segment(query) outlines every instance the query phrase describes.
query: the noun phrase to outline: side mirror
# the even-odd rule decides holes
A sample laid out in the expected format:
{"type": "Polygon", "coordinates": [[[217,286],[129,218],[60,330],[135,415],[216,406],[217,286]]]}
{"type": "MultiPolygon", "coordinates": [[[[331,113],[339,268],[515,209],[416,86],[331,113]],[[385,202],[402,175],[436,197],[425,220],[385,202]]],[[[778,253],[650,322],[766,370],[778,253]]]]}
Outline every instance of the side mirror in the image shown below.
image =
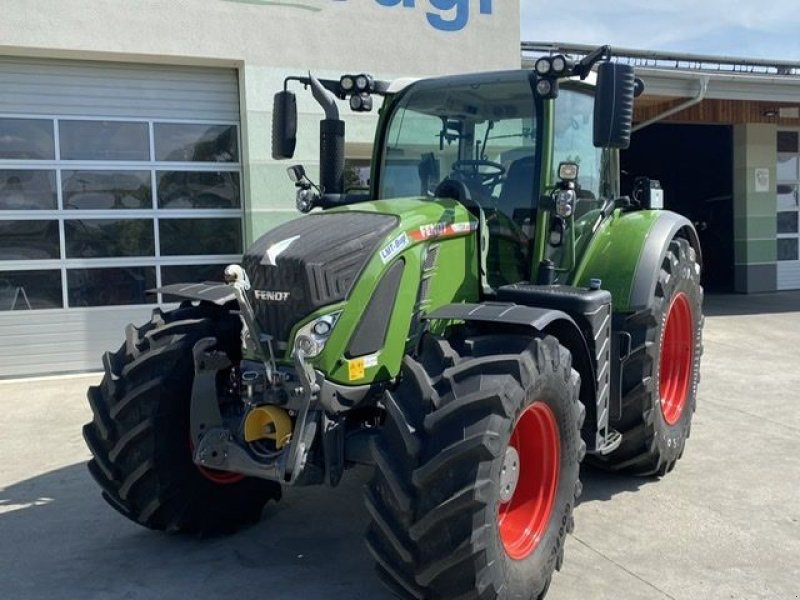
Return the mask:
{"type": "Polygon", "coordinates": [[[272,157],[276,160],[280,159],[293,158],[297,139],[297,107],[295,93],[287,91],[275,93],[272,120],[272,157]]]}
{"type": "Polygon", "coordinates": [[[625,149],[629,147],[632,129],[634,94],[636,86],[634,73],[634,69],[631,65],[608,62],[603,62],[598,67],[598,72],[594,110],[594,131],[593,141],[595,147],[625,149]]]}

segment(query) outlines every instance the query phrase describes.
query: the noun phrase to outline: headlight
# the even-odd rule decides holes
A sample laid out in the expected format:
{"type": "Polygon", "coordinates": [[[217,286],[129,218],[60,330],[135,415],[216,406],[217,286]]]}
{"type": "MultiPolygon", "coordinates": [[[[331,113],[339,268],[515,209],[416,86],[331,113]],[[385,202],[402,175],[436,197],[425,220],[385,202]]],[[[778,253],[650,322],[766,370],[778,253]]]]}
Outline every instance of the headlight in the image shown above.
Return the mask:
{"type": "Polygon", "coordinates": [[[324,348],[342,311],[338,311],[316,318],[299,329],[296,335],[294,344],[295,352],[302,351],[306,357],[312,358],[320,354],[324,348]]]}
{"type": "Polygon", "coordinates": [[[566,218],[572,215],[576,199],[576,193],[572,190],[559,190],[555,196],[555,207],[556,213],[562,217],[566,218]]]}

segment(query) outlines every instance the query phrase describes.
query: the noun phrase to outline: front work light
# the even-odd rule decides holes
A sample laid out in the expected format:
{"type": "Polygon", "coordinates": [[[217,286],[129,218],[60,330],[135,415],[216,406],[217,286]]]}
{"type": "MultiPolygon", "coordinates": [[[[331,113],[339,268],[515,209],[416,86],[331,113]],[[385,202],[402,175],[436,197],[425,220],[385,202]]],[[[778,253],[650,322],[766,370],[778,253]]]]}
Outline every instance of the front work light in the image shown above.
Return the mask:
{"type": "Polygon", "coordinates": [[[577,163],[569,162],[561,162],[558,167],[558,178],[563,181],[572,182],[577,180],[579,171],[579,167],[577,163]]]}
{"type": "Polygon", "coordinates": [[[352,91],[355,86],[355,82],[353,77],[349,75],[341,76],[340,83],[340,87],[343,92],[348,93],[352,91]]]}

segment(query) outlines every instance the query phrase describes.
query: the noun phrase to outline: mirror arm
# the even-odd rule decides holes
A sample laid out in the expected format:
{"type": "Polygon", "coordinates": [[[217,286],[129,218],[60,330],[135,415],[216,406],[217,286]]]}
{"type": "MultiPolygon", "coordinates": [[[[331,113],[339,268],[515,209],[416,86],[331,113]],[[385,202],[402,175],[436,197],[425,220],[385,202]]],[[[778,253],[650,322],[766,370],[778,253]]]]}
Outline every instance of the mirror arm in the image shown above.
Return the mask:
{"type": "Polygon", "coordinates": [[[611,56],[611,47],[608,45],[603,45],[584,57],[581,61],[576,64],[573,69],[573,75],[578,76],[583,80],[586,79],[592,68],[599,60],[610,60],[611,56]]]}

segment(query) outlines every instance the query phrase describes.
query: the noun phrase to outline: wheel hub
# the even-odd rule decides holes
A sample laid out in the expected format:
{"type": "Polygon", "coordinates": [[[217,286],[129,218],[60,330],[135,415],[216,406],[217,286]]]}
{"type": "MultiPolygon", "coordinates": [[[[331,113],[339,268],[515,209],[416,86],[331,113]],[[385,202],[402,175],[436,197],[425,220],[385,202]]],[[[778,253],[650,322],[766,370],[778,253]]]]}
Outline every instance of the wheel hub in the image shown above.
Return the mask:
{"type": "Polygon", "coordinates": [[[519,455],[516,449],[512,446],[508,446],[506,450],[500,478],[500,498],[502,503],[507,503],[513,496],[519,480],[519,455]]]}

